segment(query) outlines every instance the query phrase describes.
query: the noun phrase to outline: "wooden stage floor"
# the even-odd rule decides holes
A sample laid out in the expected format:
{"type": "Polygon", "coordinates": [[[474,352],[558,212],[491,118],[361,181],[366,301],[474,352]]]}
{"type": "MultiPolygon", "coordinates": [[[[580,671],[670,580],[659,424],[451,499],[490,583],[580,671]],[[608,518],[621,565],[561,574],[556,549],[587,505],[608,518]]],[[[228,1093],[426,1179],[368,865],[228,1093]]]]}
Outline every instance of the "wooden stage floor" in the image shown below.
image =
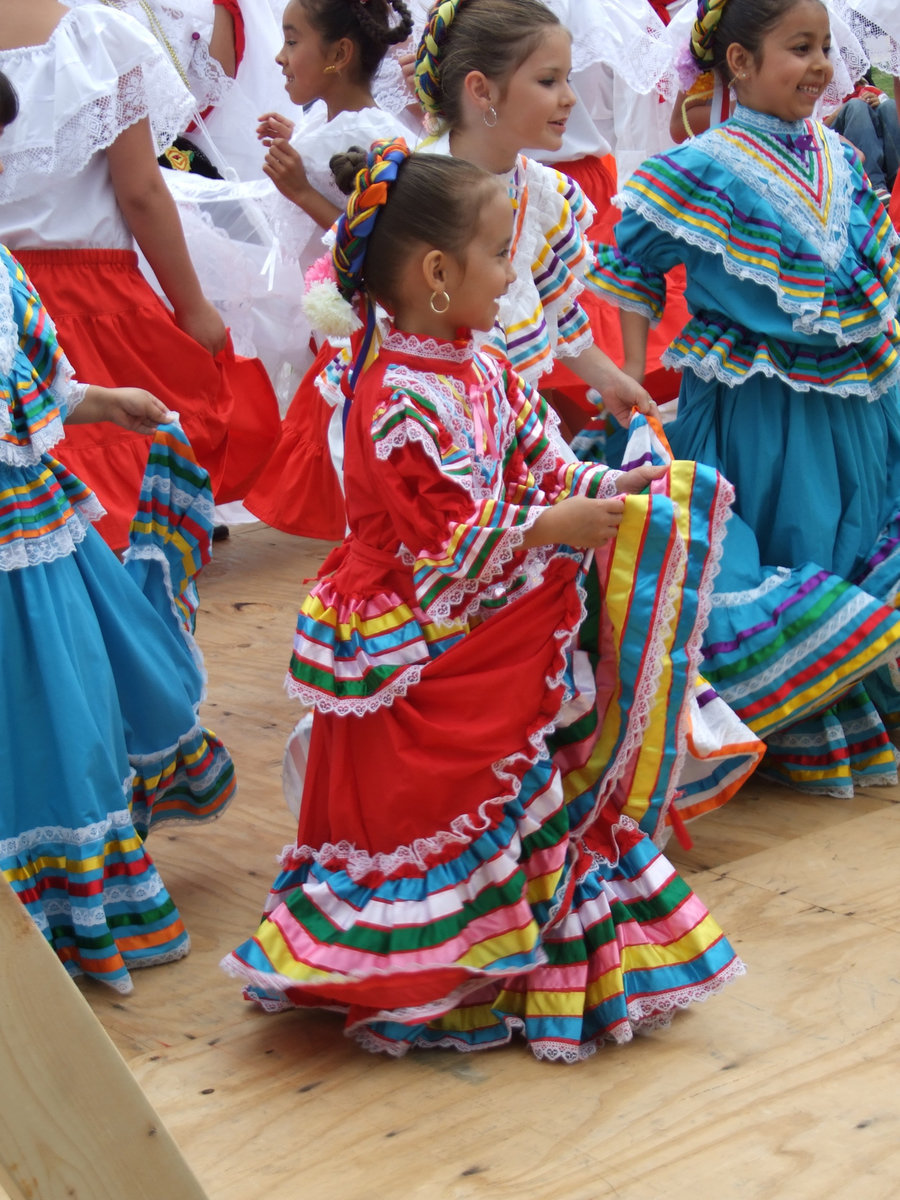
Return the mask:
{"type": "Polygon", "coordinates": [[[281,796],[280,763],[285,738],[300,711],[282,692],[298,599],[328,546],[252,525],[234,530],[201,581],[200,639],[211,675],[204,717],[233,751],[241,789],[230,810],[213,827],[158,832],[149,846],[193,936],[193,953],[180,963],[135,973],[135,992],[125,999],[94,983],[82,990],[213,1200],[383,1200],[606,1200],[769,1200],[895,1200],[900,1194],[900,789],[870,789],[852,801],[804,798],[754,781],[723,811],[693,825],[694,851],[672,854],[748,963],[748,975],[711,1000],[677,1017],[670,1029],[600,1053],[578,1067],[538,1063],[519,1045],[474,1056],[442,1051],[412,1053],[401,1061],[370,1055],[344,1039],[333,1014],[263,1014],[241,1000],[239,985],[218,969],[219,958],[253,930],[282,845],[292,839],[292,821],[281,796]]]}

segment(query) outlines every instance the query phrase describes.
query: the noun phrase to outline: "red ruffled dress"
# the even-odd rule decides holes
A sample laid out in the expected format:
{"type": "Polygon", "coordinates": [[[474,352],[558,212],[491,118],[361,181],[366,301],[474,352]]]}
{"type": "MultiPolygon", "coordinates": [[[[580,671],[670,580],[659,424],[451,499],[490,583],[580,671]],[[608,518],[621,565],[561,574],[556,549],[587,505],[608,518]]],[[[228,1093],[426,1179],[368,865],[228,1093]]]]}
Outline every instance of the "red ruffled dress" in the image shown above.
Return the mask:
{"type": "MultiPolygon", "coordinates": [[[[685,543],[676,507],[664,490],[628,499],[620,535],[598,556],[562,547],[523,548],[523,536],[544,509],[570,495],[607,496],[616,493],[618,472],[575,461],[557,435],[553,413],[510,369],[464,342],[444,343],[393,332],[356,389],[347,430],[345,472],[350,533],[329,558],[300,614],[288,690],[316,708],[296,843],[286,849],[260,928],[222,964],[247,982],[246,995],[267,1009],[325,1007],[345,1011],[347,1032],[369,1049],[399,1054],[414,1046],[451,1046],[465,1051],[502,1044],[520,1030],[536,1056],[577,1061],[606,1040],[628,1041],[635,1028],[666,1024],[676,1009],[711,994],[743,969],[717,925],[636,822],[642,811],[662,826],[684,756],[697,622],[702,625],[714,539],[685,543]]],[[[685,508],[718,532],[731,492],[715,471],[693,479],[685,508]]],[[[741,763],[744,775],[757,761],[753,746],[741,763]]]]}

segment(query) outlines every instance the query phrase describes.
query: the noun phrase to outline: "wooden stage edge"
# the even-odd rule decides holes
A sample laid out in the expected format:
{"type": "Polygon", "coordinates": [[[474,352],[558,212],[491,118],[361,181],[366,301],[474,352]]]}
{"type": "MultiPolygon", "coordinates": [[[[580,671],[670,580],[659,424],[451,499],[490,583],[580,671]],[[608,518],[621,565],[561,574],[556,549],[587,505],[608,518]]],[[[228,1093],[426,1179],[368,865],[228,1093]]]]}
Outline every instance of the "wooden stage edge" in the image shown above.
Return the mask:
{"type": "MultiPolygon", "coordinates": [[[[185,961],[136,973],[134,994],[124,998],[93,982],[80,985],[83,993],[211,1200],[295,1200],[300,1196],[344,1200],[766,1200],[895,1200],[900,1194],[900,881],[900,788],[866,789],[852,800],[805,798],[754,779],[724,810],[692,825],[695,849],[671,854],[745,959],[749,972],[720,995],[676,1017],[671,1028],[601,1052],[578,1067],[538,1063],[519,1044],[483,1054],[417,1051],[400,1060],[370,1055],[344,1039],[333,1013],[263,1015],[242,1000],[239,987],[216,964],[254,928],[282,846],[291,840],[294,825],[281,796],[281,758],[286,737],[301,711],[282,691],[298,602],[329,544],[288,537],[257,524],[235,528],[200,581],[199,638],[209,669],[209,696],[202,715],[233,751],[240,792],[222,820],[206,828],[159,830],[148,845],[192,935],[193,950],[185,961]]],[[[78,1103],[76,1082],[58,1104],[78,1103]]],[[[164,1188],[159,1200],[180,1200],[164,1188]]]]}

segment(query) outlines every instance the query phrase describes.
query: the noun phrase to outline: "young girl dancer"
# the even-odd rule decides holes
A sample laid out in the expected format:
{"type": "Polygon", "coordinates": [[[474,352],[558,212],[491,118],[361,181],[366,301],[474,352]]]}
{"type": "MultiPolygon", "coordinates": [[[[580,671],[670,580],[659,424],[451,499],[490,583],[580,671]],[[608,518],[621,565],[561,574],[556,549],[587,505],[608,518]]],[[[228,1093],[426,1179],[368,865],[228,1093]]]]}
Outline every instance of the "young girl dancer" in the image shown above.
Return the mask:
{"type": "MultiPolygon", "coordinates": [[[[293,125],[277,113],[264,114],[259,131],[268,148],[264,170],[284,198],[281,204],[267,207],[284,253],[296,258],[304,272],[322,253],[321,233],[332,225],[343,208],[343,197],[334,184],[328,163],[333,155],[350,147],[400,135],[406,130],[399,118],[376,107],[371,91],[372,79],[389,47],[407,38],[412,25],[403,0],[290,0],[284,11],[284,45],[277,58],[285,77],[287,94],[296,105],[306,105],[318,101],[291,141],[293,125]]],[[[256,517],[281,530],[303,536],[340,539],[346,527],[343,494],[328,445],[328,430],[333,414],[314,382],[334,350],[326,343],[300,384],[284,420],[280,439],[262,474],[244,501],[256,517]]]]}
{"type": "MultiPolygon", "coordinates": [[[[181,918],[142,842],[149,829],[165,819],[206,820],[221,813],[235,789],[231,761],[222,744],[196,720],[204,683],[200,652],[176,614],[189,618],[194,604],[192,576],[209,557],[212,505],[208,482],[176,425],[162,426],[155,438],[126,565],[121,564],[90,525],[103,512],[90,490],[50,454],[63,435],[62,422],[110,421],[146,435],[172,416],[158,399],[140,389],[78,385],[57,343],[54,327],[19,263],[0,246],[0,608],[3,624],[3,682],[0,704],[0,868],[71,974],[88,974],[124,992],[132,990],[129,969],[182,957],[190,946],[181,918]]],[[[16,117],[16,94],[0,73],[0,129],[16,117]]]]}
{"type": "Polygon", "coordinates": [[[900,290],[898,239],[853,150],[809,115],[832,75],[828,16],[819,0],[701,0],[690,46],[700,68],[712,66],[737,95],[733,118],[642,166],[625,188],[616,249],[603,254],[598,283],[623,307],[635,358],[640,359],[648,321],[658,315],[664,295],[663,273],[675,261],[686,262],[691,319],[668,353],[668,363],[683,371],[678,419],[669,429],[674,452],[716,466],[735,484],[737,496],[705,640],[703,674],[768,745],[767,770],[796,788],[845,795],[858,783],[893,783],[897,777],[891,737],[900,716],[896,666],[900,620],[895,609],[900,577],[900,332],[895,313],[900,290]]]}
{"type": "Polygon", "coordinates": [[[607,408],[621,424],[627,424],[632,407],[649,408],[649,395],[594,344],[589,319],[578,300],[592,258],[585,234],[591,222],[591,210],[580,188],[564,175],[520,154],[524,147],[557,152],[576,99],[567,81],[571,65],[571,38],[554,13],[536,0],[442,0],[434,5],[418,48],[415,80],[419,99],[428,116],[441,121],[441,133],[421,148],[466,159],[503,178],[517,216],[512,253],[516,279],[501,303],[497,325],[485,341],[507,356],[520,376],[535,384],[550,370],[557,355],[588,385],[599,391],[607,408]]]}
{"type": "MultiPolygon", "coordinates": [[[[179,415],[198,456],[218,489],[230,473],[228,433],[238,407],[244,425],[277,424],[277,405],[262,367],[235,363],[222,320],[202,292],[188,254],[174,204],[162,180],[156,156],[188,122],[194,101],[154,38],[128,17],[99,3],[68,9],[54,0],[8,0],[0,33],[0,65],[19,92],[22,113],[7,135],[4,151],[6,170],[0,178],[0,236],[21,259],[53,315],[77,372],[110,387],[123,380],[142,384],[179,415]],[[174,319],[138,271],[134,240],[140,245],[173,309],[174,319]]],[[[115,547],[126,545],[150,441],[105,422],[74,431],[67,453],[74,470],[97,490],[107,512],[99,530],[115,547]]]]}
{"type": "Polygon", "coordinates": [[[501,360],[476,352],[468,331],[489,329],[514,274],[509,260],[513,216],[502,184],[467,161],[409,154],[401,141],[335,163],[352,196],[338,226],[333,258],[342,292],[386,307],[394,324],[353,394],[347,430],[345,479],[350,533],[328,560],[300,615],[289,681],[292,692],[316,708],[296,845],[287,849],[259,931],[223,963],[248,982],[247,995],[266,1008],[321,1006],[345,1011],[348,1031],[370,1049],[400,1054],[413,1046],[491,1047],[521,1030],[536,1056],[575,1061],[606,1039],[628,1040],[635,1028],[667,1023],[675,1009],[716,990],[742,968],[710,916],[623,809],[652,773],[651,792],[669,796],[691,666],[680,640],[702,617],[701,578],[714,552],[708,542],[684,543],[669,490],[682,496],[697,533],[713,525],[729,490],[715,472],[685,464],[620,472],[576,462],[559,438],[551,410],[501,360]],[[582,585],[594,548],[604,598],[585,616],[582,585]],[[547,739],[565,724],[562,740],[552,751],[547,739]]]}

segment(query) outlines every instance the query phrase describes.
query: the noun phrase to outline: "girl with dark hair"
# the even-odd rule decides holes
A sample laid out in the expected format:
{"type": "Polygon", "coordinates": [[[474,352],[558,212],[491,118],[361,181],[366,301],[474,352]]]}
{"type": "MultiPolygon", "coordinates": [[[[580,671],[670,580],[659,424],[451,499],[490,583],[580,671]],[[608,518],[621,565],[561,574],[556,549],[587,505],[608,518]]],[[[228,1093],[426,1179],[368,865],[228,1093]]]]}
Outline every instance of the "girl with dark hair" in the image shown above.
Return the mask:
{"type": "Polygon", "coordinates": [[[699,69],[712,68],[738,98],[734,116],[691,141],[647,161],[624,188],[624,215],[616,229],[617,247],[602,254],[597,282],[619,306],[634,358],[642,359],[647,325],[658,317],[664,298],[664,273],[676,260],[686,263],[691,319],[665,356],[682,374],[678,419],[668,430],[674,452],[718,467],[737,488],[736,514],[730,522],[704,647],[703,675],[768,745],[764,771],[800,790],[851,796],[855,785],[896,783],[895,738],[900,725],[897,661],[900,576],[900,332],[896,315],[900,286],[899,240],[852,147],[810,116],[832,77],[829,14],[819,0],[701,0],[689,47],[699,69]]]}
{"type": "MultiPolygon", "coordinates": [[[[365,336],[357,346],[346,438],[347,539],[329,558],[300,613],[288,685],[315,713],[296,844],[287,849],[260,928],[222,964],[247,982],[246,995],[268,1010],[322,1006],[346,1013],[346,1031],[368,1048],[398,1055],[413,1047],[490,1048],[521,1032],[537,1057],[577,1062],[607,1040],[628,1041],[635,1030],[667,1024],[676,1009],[708,996],[743,969],[718,927],[633,819],[643,811],[661,829],[676,784],[705,585],[729,491],[716,472],[683,463],[618,471],[573,460],[545,403],[500,359],[476,351],[470,332],[489,330],[514,272],[509,261],[514,219],[504,187],[466,160],[413,155],[398,141],[336,160],[335,173],[353,190],[335,237],[332,280],[318,278],[320,311],[337,321],[354,298],[366,331],[376,302],[391,313],[392,325],[368,367],[365,336]],[[601,576],[598,599],[585,616],[584,583],[589,571],[601,576]]],[[[744,769],[757,756],[751,737],[744,769]]]]}
{"type": "MultiPolygon", "coordinates": [[[[296,258],[304,272],[322,252],[321,232],[333,225],[344,202],[328,167],[331,157],[351,146],[403,135],[405,127],[399,118],[376,107],[371,91],[372,77],[390,47],[408,36],[411,24],[404,0],[290,0],[284,11],[284,44],[276,59],[284,74],[287,94],[296,105],[314,105],[293,136],[294,124],[275,112],[263,115],[258,131],[268,149],[263,170],[282,195],[265,204],[280,242],[281,256],[296,258]]],[[[324,401],[314,381],[335,350],[325,344],[305,374],[282,423],[281,436],[263,472],[245,498],[246,507],[266,524],[296,535],[332,539],[342,538],[346,525],[340,477],[340,419],[324,401]]]]}
{"type": "MultiPolygon", "coordinates": [[[[167,819],[200,822],[220,815],[234,792],[233,768],[227,750],[196,716],[206,682],[200,653],[189,629],[197,598],[193,577],[208,558],[213,508],[209,482],[163,402],[143,389],[79,384],[57,341],[55,328],[19,262],[0,246],[0,617],[3,627],[3,687],[0,691],[0,869],[71,975],[88,975],[122,992],[131,991],[131,969],[179,959],[189,951],[188,933],[145,845],[147,833],[167,819]],[[63,423],[107,422],[154,439],[124,565],[104,543],[92,525],[104,512],[91,490],[52,455],[64,435],[63,423]]],[[[15,91],[0,72],[0,126],[10,125],[17,112],[15,91]]]]}

